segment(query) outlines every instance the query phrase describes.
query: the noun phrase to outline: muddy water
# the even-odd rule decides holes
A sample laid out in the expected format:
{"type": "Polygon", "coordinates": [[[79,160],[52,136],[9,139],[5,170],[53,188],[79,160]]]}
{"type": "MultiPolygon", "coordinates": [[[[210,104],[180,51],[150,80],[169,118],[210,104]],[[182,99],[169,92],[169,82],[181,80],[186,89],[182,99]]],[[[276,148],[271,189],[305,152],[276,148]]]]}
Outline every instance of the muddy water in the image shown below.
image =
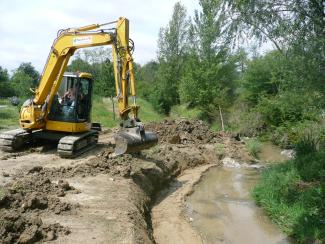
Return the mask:
{"type": "Polygon", "coordinates": [[[264,164],[271,163],[280,162],[288,159],[288,157],[284,155],[281,154],[281,149],[271,143],[265,142],[267,143],[263,143],[263,145],[261,149],[261,151],[258,156],[259,156],[259,158],[264,164]]]}
{"type": "MultiPolygon", "coordinates": [[[[200,235],[204,243],[247,243],[251,244],[270,243],[289,243],[285,236],[273,225],[263,213],[261,209],[256,206],[250,196],[250,192],[259,178],[261,168],[244,164],[240,164],[230,160],[230,162],[226,163],[221,167],[212,168],[195,188],[193,194],[189,196],[186,203],[187,207],[187,216],[200,235]]],[[[261,155],[261,159],[271,163],[274,159],[278,161],[283,159],[278,148],[268,144],[263,149],[261,155]]]]}

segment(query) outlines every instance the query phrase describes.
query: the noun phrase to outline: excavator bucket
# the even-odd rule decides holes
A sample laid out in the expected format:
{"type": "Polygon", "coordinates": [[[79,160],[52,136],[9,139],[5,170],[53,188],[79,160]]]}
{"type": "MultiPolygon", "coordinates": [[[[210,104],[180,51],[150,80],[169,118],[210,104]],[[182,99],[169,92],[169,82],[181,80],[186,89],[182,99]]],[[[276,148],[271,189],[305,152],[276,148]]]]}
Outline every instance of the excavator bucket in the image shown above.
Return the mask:
{"type": "Polygon", "coordinates": [[[158,138],[156,134],[152,132],[145,132],[144,128],[136,126],[136,127],[129,128],[125,128],[118,132],[115,136],[115,149],[114,156],[117,156],[125,153],[136,152],[149,148],[156,145],[158,141],[158,138]]]}

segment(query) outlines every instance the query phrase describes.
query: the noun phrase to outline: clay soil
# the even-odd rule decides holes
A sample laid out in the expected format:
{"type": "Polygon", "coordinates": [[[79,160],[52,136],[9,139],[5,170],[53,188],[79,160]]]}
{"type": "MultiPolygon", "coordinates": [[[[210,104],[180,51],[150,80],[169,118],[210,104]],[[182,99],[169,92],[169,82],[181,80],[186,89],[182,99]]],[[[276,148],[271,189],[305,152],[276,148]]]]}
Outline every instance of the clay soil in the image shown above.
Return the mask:
{"type": "Polygon", "coordinates": [[[8,153],[0,152],[0,243],[31,243],[40,242],[63,243],[166,243],[171,241],[175,243],[188,242],[181,236],[192,236],[193,241],[197,237],[179,210],[182,204],[183,198],[191,189],[202,173],[212,165],[217,165],[223,157],[240,158],[247,162],[251,159],[245,151],[244,146],[227,135],[212,132],[201,120],[167,120],[160,123],[147,124],[145,129],[157,132],[159,139],[158,145],[140,153],[123,155],[115,158],[109,158],[114,148],[112,130],[106,130],[101,134],[98,147],[74,159],[61,159],[56,153],[56,148],[52,145],[36,146],[17,153],[8,153]],[[174,233],[171,240],[164,239],[164,234],[174,233]],[[177,189],[181,189],[174,197],[170,198],[177,189]],[[152,210],[157,217],[152,219],[152,210]],[[184,234],[178,237],[177,232],[184,234]]]}

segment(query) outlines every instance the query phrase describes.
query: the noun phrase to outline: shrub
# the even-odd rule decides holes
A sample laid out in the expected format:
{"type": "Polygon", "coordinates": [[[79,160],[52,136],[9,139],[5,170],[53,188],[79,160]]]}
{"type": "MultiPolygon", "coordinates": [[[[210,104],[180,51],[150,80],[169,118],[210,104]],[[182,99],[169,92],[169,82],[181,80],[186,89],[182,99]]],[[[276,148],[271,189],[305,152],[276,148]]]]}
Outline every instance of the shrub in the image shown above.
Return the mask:
{"type": "Polygon", "coordinates": [[[12,88],[12,83],[10,82],[0,82],[0,97],[11,97],[15,95],[16,95],[16,93],[13,87],[12,88]]]}
{"type": "Polygon", "coordinates": [[[258,139],[253,138],[252,139],[248,139],[246,142],[246,146],[249,152],[253,157],[258,158],[258,153],[260,153],[261,149],[261,145],[260,141],[256,140],[258,139]]]}
{"type": "Polygon", "coordinates": [[[325,183],[325,152],[323,151],[316,153],[309,151],[308,150],[308,154],[304,155],[298,154],[296,160],[294,161],[295,165],[295,166],[299,172],[299,173],[303,180],[307,182],[311,182],[320,181],[325,183]]]}

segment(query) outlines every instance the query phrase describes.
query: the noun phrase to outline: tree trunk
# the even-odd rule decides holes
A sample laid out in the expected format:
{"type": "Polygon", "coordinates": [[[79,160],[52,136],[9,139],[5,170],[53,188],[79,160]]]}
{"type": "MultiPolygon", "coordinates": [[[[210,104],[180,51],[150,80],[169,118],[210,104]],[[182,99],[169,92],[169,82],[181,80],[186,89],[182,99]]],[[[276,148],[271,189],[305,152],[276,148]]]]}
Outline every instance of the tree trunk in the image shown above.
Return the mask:
{"type": "Polygon", "coordinates": [[[112,96],[110,97],[111,99],[113,111],[113,118],[115,122],[115,106],[113,97],[112,96]]]}
{"type": "Polygon", "coordinates": [[[220,105],[218,106],[219,110],[220,117],[222,129],[222,131],[226,130],[224,128],[224,124],[222,112],[220,105]]]}

